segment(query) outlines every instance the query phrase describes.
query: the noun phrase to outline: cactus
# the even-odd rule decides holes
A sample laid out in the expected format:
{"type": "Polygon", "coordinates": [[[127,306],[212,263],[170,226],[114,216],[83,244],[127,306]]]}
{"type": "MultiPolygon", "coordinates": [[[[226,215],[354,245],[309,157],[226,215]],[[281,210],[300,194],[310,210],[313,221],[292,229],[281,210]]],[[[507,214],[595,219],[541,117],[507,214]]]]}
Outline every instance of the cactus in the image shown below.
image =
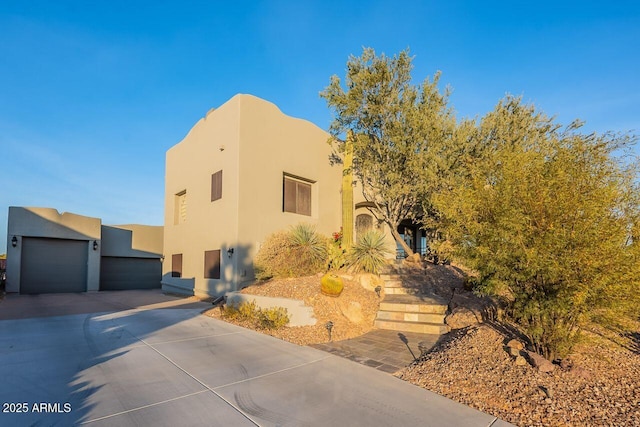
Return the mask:
{"type": "Polygon", "coordinates": [[[338,276],[331,273],[326,273],[321,279],[321,293],[328,296],[337,297],[342,293],[344,286],[343,280],[338,276]]]}

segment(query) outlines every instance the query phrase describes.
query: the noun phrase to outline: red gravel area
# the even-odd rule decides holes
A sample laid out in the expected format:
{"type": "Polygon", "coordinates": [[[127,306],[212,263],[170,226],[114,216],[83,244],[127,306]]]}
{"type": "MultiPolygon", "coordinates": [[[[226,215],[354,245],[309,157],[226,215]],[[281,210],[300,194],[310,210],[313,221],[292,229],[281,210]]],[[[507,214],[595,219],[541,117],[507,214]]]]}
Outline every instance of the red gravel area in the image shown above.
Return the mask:
{"type": "Polygon", "coordinates": [[[585,342],[578,346],[570,357],[566,369],[558,367],[551,373],[542,373],[529,365],[517,366],[504,348],[508,338],[489,326],[481,326],[468,329],[425,356],[422,360],[398,373],[400,378],[520,426],[640,426],[640,355],[636,343],[629,341],[625,347],[593,334],[587,334],[585,342]]]}

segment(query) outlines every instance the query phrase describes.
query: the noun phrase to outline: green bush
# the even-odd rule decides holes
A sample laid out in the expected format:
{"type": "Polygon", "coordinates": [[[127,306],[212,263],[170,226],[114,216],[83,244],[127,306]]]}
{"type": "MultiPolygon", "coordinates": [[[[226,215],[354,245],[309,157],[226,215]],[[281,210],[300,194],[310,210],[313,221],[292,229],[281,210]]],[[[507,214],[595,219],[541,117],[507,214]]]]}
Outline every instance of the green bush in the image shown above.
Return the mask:
{"type": "Polygon", "coordinates": [[[282,307],[274,307],[260,310],[258,318],[260,324],[262,328],[267,329],[278,329],[285,326],[289,323],[289,317],[287,309],[282,307]]]}
{"type": "Polygon", "coordinates": [[[312,274],[323,271],[326,265],[328,239],[316,232],[313,226],[306,224],[299,224],[286,231],[276,232],[268,237],[263,243],[254,260],[255,276],[260,280],[266,280],[271,278],[298,277],[312,274]]]}
{"type": "Polygon", "coordinates": [[[255,301],[241,303],[237,306],[231,305],[225,306],[222,317],[229,320],[233,320],[250,323],[253,327],[267,329],[278,329],[289,324],[289,317],[287,309],[282,307],[277,307],[262,309],[258,307],[255,301]]]}
{"type": "Polygon", "coordinates": [[[640,218],[639,165],[617,157],[623,148],[632,148],[635,138],[629,135],[581,133],[579,121],[564,127],[518,98],[508,97],[476,125],[471,125],[461,138],[467,146],[458,163],[466,166],[448,178],[449,182],[430,202],[440,215],[442,229],[454,248],[453,255],[480,276],[477,290],[505,298],[505,313],[527,337],[535,351],[550,359],[566,356],[594,315],[609,311],[618,315],[640,312],[640,218]]]}
{"type": "Polygon", "coordinates": [[[384,234],[374,230],[365,233],[349,250],[346,255],[349,268],[356,272],[365,272],[377,274],[385,264],[386,254],[391,253],[387,247],[384,234]]]}
{"type": "Polygon", "coordinates": [[[291,261],[294,266],[294,270],[300,275],[307,275],[321,271],[325,265],[327,258],[327,253],[328,239],[317,233],[314,227],[308,224],[301,223],[293,227],[289,233],[289,237],[292,248],[292,254],[293,259],[291,261]]]}

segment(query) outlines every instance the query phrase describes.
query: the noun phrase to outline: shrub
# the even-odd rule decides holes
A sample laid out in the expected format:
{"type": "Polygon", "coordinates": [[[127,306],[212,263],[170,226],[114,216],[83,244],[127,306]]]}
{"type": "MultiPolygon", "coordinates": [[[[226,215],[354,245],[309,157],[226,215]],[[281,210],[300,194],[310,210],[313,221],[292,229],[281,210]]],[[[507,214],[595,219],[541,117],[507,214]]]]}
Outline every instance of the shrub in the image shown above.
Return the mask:
{"type": "Polygon", "coordinates": [[[285,326],[289,323],[289,317],[287,309],[282,307],[274,307],[260,310],[258,318],[261,327],[265,329],[278,329],[285,326]]]}
{"type": "Polygon", "coordinates": [[[365,272],[377,274],[381,268],[385,265],[385,255],[390,252],[386,245],[384,234],[374,230],[365,233],[350,249],[347,253],[347,265],[353,270],[357,272],[365,272]]]}
{"type": "Polygon", "coordinates": [[[313,226],[306,224],[299,224],[286,231],[275,232],[264,241],[254,260],[255,276],[260,280],[265,280],[275,277],[296,277],[313,274],[322,271],[326,265],[328,240],[316,232],[313,226]]]}
{"type": "Polygon", "coordinates": [[[317,233],[314,227],[308,224],[301,223],[293,227],[289,233],[289,237],[292,249],[292,255],[293,259],[291,260],[297,275],[305,275],[321,271],[325,264],[327,257],[327,249],[328,239],[317,233]]]}
{"type": "Polygon", "coordinates": [[[345,266],[346,260],[346,250],[343,248],[342,243],[343,235],[341,226],[340,231],[332,233],[332,237],[329,241],[327,248],[327,271],[335,270],[339,270],[345,266]]]}
{"type": "Polygon", "coordinates": [[[267,329],[278,329],[289,324],[289,318],[287,309],[282,307],[277,307],[262,309],[258,307],[255,301],[240,303],[237,307],[232,305],[225,306],[222,317],[226,319],[250,323],[252,326],[267,329]]]}
{"type": "Polygon", "coordinates": [[[617,315],[640,312],[640,233],[639,165],[617,157],[625,148],[631,148],[636,138],[629,135],[582,133],[578,122],[563,128],[552,119],[516,98],[506,97],[464,139],[468,147],[458,162],[466,166],[449,178],[450,182],[431,201],[440,215],[442,226],[454,249],[454,256],[479,274],[479,291],[505,297],[507,307],[505,313],[528,338],[535,351],[550,359],[567,355],[592,316],[609,310],[617,315]]]}
{"type": "Polygon", "coordinates": [[[292,276],[292,271],[290,263],[292,248],[288,233],[284,231],[279,231],[268,236],[261,246],[254,260],[254,269],[256,278],[260,280],[266,280],[275,277],[288,277],[292,276]]]}
{"type": "Polygon", "coordinates": [[[342,278],[336,275],[331,273],[326,273],[321,279],[321,293],[328,296],[337,297],[341,294],[344,288],[344,284],[342,278]]]}

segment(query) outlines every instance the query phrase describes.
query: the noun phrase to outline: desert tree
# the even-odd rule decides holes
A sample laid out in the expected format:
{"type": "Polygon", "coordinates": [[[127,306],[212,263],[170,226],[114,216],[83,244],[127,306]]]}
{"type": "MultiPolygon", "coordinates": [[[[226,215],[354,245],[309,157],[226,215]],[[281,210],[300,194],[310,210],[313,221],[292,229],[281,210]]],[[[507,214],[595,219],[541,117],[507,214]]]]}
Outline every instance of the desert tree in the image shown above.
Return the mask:
{"type": "Polygon", "coordinates": [[[640,239],[639,227],[640,211],[637,162],[625,160],[623,154],[633,147],[636,139],[633,135],[609,133],[602,134],[584,133],[580,121],[564,127],[518,98],[507,96],[466,135],[468,150],[461,160],[464,166],[433,199],[442,217],[455,255],[478,273],[483,291],[501,295],[506,303],[506,315],[527,335],[535,350],[551,359],[565,355],[570,350],[582,328],[593,315],[606,310],[640,312],[640,239]]]}
{"type": "Polygon", "coordinates": [[[344,84],[338,76],[331,77],[330,84],[320,94],[334,114],[334,118],[330,126],[331,140],[339,160],[347,152],[353,156],[352,166],[346,173],[352,172],[355,179],[361,183],[364,199],[368,202],[370,211],[378,221],[386,224],[394,238],[409,255],[414,254],[396,230],[403,219],[414,219],[421,216],[422,200],[430,197],[437,180],[438,153],[442,152],[442,146],[449,142],[455,125],[455,118],[448,104],[449,90],[442,92],[438,89],[439,73],[417,85],[412,83],[412,58],[407,49],[392,57],[377,55],[373,49],[365,48],[360,57],[351,56],[348,60],[344,84]]]}

